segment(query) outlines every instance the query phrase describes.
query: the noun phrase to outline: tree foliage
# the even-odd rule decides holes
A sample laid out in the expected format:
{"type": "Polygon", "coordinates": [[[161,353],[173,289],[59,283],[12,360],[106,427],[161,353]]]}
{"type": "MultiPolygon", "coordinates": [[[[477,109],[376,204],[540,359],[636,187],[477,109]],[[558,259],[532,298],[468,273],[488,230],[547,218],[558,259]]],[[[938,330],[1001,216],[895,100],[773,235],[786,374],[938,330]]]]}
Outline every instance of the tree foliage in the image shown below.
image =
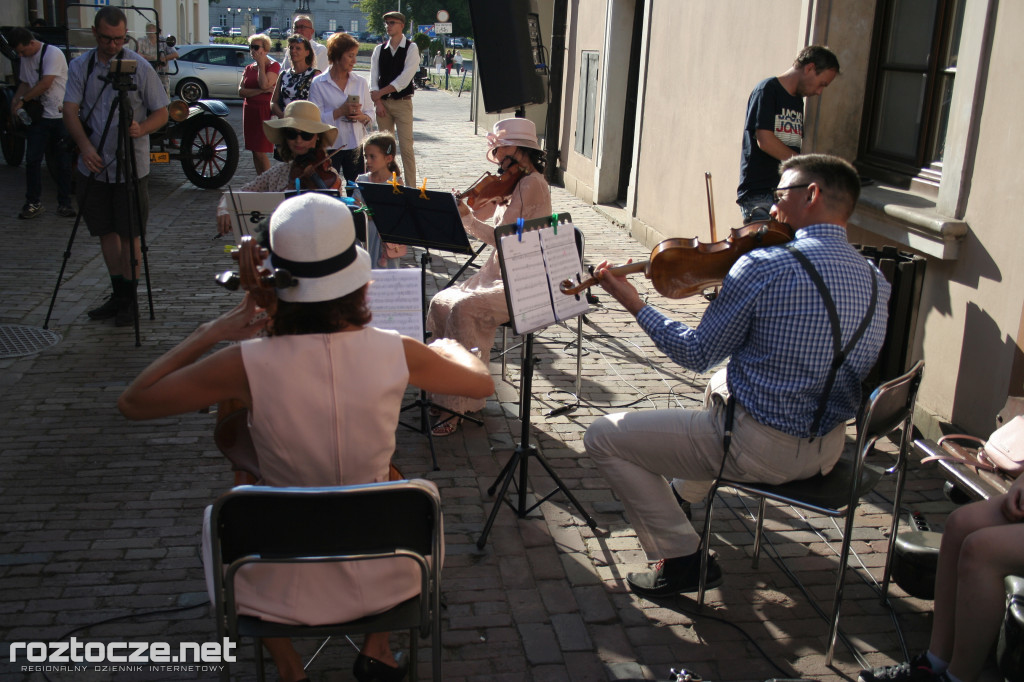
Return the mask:
{"type": "MultiPolygon", "coordinates": [[[[472,36],[472,27],[469,9],[469,0],[402,0],[401,11],[407,18],[406,32],[416,34],[420,25],[432,24],[436,22],[436,13],[442,9],[449,11],[454,36],[472,36]]],[[[383,34],[384,28],[382,17],[384,13],[398,9],[398,0],[361,0],[360,9],[368,18],[369,30],[383,34]]]]}

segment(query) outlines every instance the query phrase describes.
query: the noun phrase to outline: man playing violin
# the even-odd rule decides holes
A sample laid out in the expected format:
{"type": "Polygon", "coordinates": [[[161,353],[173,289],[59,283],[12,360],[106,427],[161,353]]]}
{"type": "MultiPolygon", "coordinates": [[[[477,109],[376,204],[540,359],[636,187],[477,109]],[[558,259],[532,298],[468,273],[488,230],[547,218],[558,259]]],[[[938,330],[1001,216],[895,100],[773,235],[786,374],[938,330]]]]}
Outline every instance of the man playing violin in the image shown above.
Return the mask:
{"type": "MultiPolygon", "coordinates": [[[[595,273],[602,286],[629,311],[661,350],[684,368],[703,373],[729,358],[727,370],[711,379],[702,410],[660,410],[614,414],[598,418],[585,433],[584,446],[623,503],[648,558],[659,563],[652,572],[630,574],[626,580],[634,593],[655,598],[698,589],[700,537],[677,502],[667,479],[686,479],[688,492],[707,488],[716,477],[775,484],[806,478],[832,470],[844,447],[846,422],[858,412],[861,382],[875,362],[885,334],[890,287],[879,271],[847,242],[845,226],[859,195],[859,176],[847,161],[827,155],[802,155],[781,163],[782,183],[775,191],[771,215],[795,229],[795,239],[785,246],[757,249],[737,259],[696,329],[671,320],[646,303],[633,286],[602,262],[595,273]],[[834,342],[826,296],[834,302],[845,359],[833,364],[834,342]],[[814,282],[808,265],[820,275],[821,289],[814,282]],[[731,429],[732,437],[728,447],[722,436],[731,429]]],[[[708,587],[722,583],[722,569],[712,560],[708,569],[708,587]]]]}
{"type": "Polygon", "coordinates": [[[840,66],[836,55],[826,47],[814,45],[805,48],[799,53],[791,67],[782,75],[763,80],[754,89],[749,97],[743,135],[740,180],[737,192],[737,204],[741,207],[744,223],[766,219],[772,203],[772,191],[780,182],[778,163],[802,152],[804,98],[820,95],[839,73],[840,66]]]}
{"type": "MultiPolygon", "coordinates": [[[[286,106],[283,117],[262,122],[267,139],[277,145],[279,156],[286,162],[277,164],[241,187],[239,191],[254,192],[278,192],[295,189],[295,180],[299,180],[301,189],[336,189],[341,187],[341,178],[331,165],[325,150],[333,144],[338,134],[337,128],[322,122],[319,108],[311,102],[304,100],[295,100],[286,106]]],[[[220,235],[231,232],[231,215],[228,209],[227,198],[223,195],[217,207],[217,224],[220,235]]]]}

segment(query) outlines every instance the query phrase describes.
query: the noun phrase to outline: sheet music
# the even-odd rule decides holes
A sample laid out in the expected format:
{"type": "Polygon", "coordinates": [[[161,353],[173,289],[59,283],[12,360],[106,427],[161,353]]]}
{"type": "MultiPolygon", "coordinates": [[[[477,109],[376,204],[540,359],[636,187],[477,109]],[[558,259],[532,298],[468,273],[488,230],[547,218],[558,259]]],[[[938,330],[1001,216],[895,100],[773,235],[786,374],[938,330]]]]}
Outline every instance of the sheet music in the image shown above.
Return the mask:
{"type": "Polygon", "coordinates": [[[231,229],[236,244],[240,245],[242,235],[252,235],[261,219],[270,217],[272,213],[286,198],[285,192],[224,192],[231,215],[231,229]]]}
{"type": "Polygon", "coordinates": [[[583,271],[575,239],[575,230],[573,225],[569,223],[559,224],[559,229],[546,228],[540,231],[543,253],[546,264],[555,316],[557,320],[564,320],[586,312],[590,308],[583,293],[572,296],[563,294],[559,288],[560,282],[566,279],[577,281],[582,280],[583,271]]]}
{"type": "Polygon", "coordinates": [[[372,271],[372,278],[368,293],[368,303],[374,317],[369,325],[379,329],[396,330],[402,334],[417,340],[423,340],[424,336],[422,309],[423,304],[421,274],[420,269],[408,268],[397,269],[376,269],[372,271]]]}
{"type": "Polygon", "coordinates": [[[511,301],[514,329],[520,334],[535,330],[551,324],[555,321],[555,314],[552,305],[550,287],[542,255],[540,231],[523,231],[521,242],[518,235],[508,235],[501,239],[502,252],[505,269],[505,282],[511,301]]]}

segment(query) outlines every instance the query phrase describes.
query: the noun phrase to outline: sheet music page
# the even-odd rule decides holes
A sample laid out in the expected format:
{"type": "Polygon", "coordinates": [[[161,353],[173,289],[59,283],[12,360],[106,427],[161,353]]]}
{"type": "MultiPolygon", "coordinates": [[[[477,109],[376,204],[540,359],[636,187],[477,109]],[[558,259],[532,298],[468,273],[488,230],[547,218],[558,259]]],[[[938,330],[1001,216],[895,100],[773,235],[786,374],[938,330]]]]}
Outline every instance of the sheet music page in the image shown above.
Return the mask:
{"type": "Polygon", "coordinates": [[[506,236],[501,239],[502,251],[506,277],[506,285],[511,302],[514,328],[519,335],[542,328],[555,321],[551,300],[551,294],[541,249],[540,235],[538,231],[523,231],[521,242],[516,234],[506,236]]]}
{"type": "Polygon", "coordinates": [[[396,330],[402,334],[421,341],[424,337],[422,310],[423,302],[420,270],[416,268],[400,268],[398,269],[376,269],[372,271],[372,278],[368,293],[368,303],[373,315],[370,325],[379,329],[396,330]]]}
{"type": "Polygon", "coordinates": [[[240,245],[242,236],[253,234],[260,220],[269,217],[277,207],[286,197],[284,192],[224,192],[227,202],[227,207],[231,214],[231,228],[236,245],[240,245]]]}
{"type": "Polygon", "coordinates": [[[559,289],[559,283],[566,279],[576,281],[584,272],[581,263],[575,239],[575,229],[571,223],[560,223],[557,230],[550,227],[540,230],[540,237],[550,283],[550,290],[556,319],[560,321],[585,313],[590,307],[582,293],[575,296],[564,295],[559,289]]]}

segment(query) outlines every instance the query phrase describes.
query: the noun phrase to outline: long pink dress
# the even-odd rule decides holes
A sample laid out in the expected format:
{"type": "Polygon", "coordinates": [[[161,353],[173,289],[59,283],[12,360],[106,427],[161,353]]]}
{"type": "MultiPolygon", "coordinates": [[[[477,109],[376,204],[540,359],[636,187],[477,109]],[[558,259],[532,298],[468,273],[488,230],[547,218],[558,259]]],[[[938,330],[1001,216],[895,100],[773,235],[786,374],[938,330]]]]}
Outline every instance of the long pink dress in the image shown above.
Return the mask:
{"type": "MultiPolygon", "coordinates": [[[[434,296],[428,311],[427,326],[433,338],[454,338],[468,348],[479,347],[482,359],[487,362],[497,328],[510,319],[496,250],[492,249],[487,260],[476,274],[460,284],[454,285],[434,296]]],[[[506,204],[497,206],[493,211],[493,225],[485,223],[493,204],[488,204],[488,209],[462,218],[466,231],[494,248],[495,244],[494,227],[516,222],[520,217],[526,220],[550,216],[552,211],[549,188],[543,174],[534,171],[520,180],[506,204]]],[[[435,394],[429,398],[443,407],[462,413],[483,409],[486,400],[435,394]]]]}
{"type": "MultiPolygon", "coordinates": [[[[255,339],[241,343],[243,362],[253,398],[250,429],[258,456],[263,485],[277,486],[335,486],[387,481],[401,402],[410,378],[400,334],[368,327],[358,331],[327,334],[293,335],[255,339]]],[[[235,582],[239,613],[282,623],[314,625],[345,621],[383,611],[419,593],[419,571],[414,561],[399,558],[337,565],[254,566],[241,569],[235,582]]]]}

